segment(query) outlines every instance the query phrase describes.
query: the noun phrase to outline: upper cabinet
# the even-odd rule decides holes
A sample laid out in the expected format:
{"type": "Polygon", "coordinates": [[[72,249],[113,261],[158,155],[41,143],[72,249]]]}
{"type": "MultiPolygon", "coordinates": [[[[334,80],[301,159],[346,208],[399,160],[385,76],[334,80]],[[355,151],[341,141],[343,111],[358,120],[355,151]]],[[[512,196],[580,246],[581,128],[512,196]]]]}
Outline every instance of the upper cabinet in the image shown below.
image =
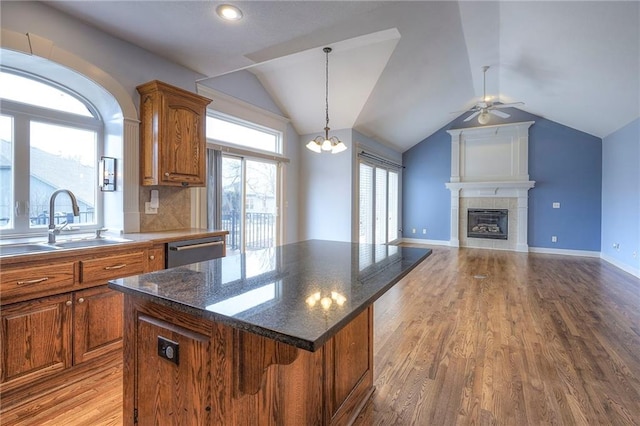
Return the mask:
{"type": "Polygon", "coordinates": [[[136,87],[140,95],[141,135],[141,185],[146,186],[156,185],[171,186],[206,186],[205,150],[206,138],[205,132],[206,107],[212,100],[156,80],[155,80],[136,87]]]}

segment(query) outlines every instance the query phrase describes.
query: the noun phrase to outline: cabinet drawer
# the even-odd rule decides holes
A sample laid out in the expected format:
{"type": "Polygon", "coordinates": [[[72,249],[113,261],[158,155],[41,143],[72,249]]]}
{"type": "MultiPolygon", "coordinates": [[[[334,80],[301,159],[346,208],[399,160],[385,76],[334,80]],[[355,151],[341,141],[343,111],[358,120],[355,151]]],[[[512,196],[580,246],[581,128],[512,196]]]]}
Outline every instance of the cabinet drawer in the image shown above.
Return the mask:
{"type": "Polygon", "coordinates": [[[3,268],[0,278],[0,292],[2,295],[2,304],[25,300],[35,297],[50,294],[58,293],[66,289],[71,290],[74,284],[74,262],[66,262],[62,263],[30,267],[25,266],[12,268],[3,268]]]}
{"type": "Polygon", "coordinates": [[[144,250],[118,255],[107,256],[80,261],[80,280],[83,284],[92,283],[103,283],[111,279],[140,274],[144,273],[146,261],[144,250]]]}

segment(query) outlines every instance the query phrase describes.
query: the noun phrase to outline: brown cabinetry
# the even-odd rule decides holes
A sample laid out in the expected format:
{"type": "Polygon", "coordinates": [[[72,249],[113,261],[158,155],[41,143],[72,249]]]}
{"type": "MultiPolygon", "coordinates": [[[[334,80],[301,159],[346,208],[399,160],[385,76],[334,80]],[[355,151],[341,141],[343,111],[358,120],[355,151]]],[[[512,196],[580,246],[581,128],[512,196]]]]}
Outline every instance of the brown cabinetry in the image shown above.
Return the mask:
{"type": "Polygon", "coordinates": [[[165,244],[155,244],[148,250],[147,255],[147,259],[146,272],[151,272],[161,270],[165,268],[165,244]]]}
{"type": "Polygon", "coordinates": [[[372,332],[373,306],[368,307],[314,353],[247,332],[153,303],[126,294],[125,301],[124,369],[132,373],[124,377],[124,425],[168,423],[210,424],[311,425],[344,425],[351,424],[373,392],[373,336],[372,332]],[[171,346],[169,353],[161,348],[171,346]],[[154,398],[143,397],[153,393],[154,398]]]}
{"type": "Polygon", "coordinates": [[[78,364],[101,356],[112,351],[121,349],[123,332],[123,295],[104,286],[93,288],[73,293],[73,363],[78,364]]]}
{"type": "Polygon", "coordinates": [[[206,107],[212,100],[156,80],[136,87],[140,95],[141,135],[140,139],[141,153],[141,185],[146,186],[154,185],[175,186],[206,186],[205,147],[206,138],[205,131],[206,107]]]}
{"type": "Polygon", "coordinates": [[[8,389],[5,383],[10,383],[10,387],[15,387],[56,374],[72,365],[71,339],[72,311],[72,302],[70,293],[10,305],[2,308],[1,316],[0,339],[2,347],[0,365],[0,381],[3,385],[2,390],[8,389]]]}
{"type": "Polygon", "coordinates": [[[32,393],[29,388],[38,383],[37,389],[47,389],[45,382],[55,386],[64,381],[70,369],[93,361],[100,362],[103,356],[122,349],[123,323],[123,294],[107,288],[107,280],[146,272],[148,254],[145,246],[130,249],[114,248],[98,254],[94,251],[76,255],[69,255],[51,260],[44,258],[31,261],[11,262],[1,265],[0,284],[1,297],[0,352],[0,391],[12,401],[20,400],[20,392],[32,393]]]}

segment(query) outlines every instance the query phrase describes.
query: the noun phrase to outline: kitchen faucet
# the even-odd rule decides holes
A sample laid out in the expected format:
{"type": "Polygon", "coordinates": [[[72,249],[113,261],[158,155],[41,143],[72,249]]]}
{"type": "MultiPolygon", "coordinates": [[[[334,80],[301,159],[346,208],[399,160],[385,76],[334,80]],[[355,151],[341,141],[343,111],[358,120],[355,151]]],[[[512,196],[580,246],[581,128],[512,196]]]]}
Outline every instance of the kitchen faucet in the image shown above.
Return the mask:
{"type": "Polygon", "coordinates": [[[69,196],[71,200],[72,204],[73,216],[79,216],[79,209],[75,195],[70,191],[66,189],[60,189],[52,192],[49,202],[49,224],[48,239],[48,243],[52,244],[56,242],[56,237],[67,224],[68,224],[66,220],[60,227],[56,227],[54,223],[54,209],[55,199],[59,193],[66,192],[69,196]]]}

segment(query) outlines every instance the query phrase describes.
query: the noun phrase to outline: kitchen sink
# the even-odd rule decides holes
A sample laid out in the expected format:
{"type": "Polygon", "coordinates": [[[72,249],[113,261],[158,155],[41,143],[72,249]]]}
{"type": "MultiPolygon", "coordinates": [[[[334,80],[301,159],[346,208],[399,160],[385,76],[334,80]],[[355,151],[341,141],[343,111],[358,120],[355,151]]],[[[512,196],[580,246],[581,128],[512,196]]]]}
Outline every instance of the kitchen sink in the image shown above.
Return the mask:
{"type": "Polygon", "coordinates": [[[22,254],[53,251],[59,248],[45,244],[30,243],[25,244],[0,245],[0,255],[9,255],[22,254]]]}
{"type": "Polygon", "coordinates": [[[101,246],[117,244],[127,242],[132,240],[118,238],[101,237],[99,238],[89,238],[70,240],[63,240],[52,244],[44,243],[25,243],[0,245],[0,256],[16,255],[33,253],[48,252],[64,249],[85,248],[97,247],[101,246]]]}
{"type": "Polygon", "coordinates": [[[86,248],[98,246],[111,245],[131,241],[131,240],[116,238],[90,238],[86,239],[74,240],[62,241],[52,244],[56,247],[64,249],[75,248],[86,248]]]}

